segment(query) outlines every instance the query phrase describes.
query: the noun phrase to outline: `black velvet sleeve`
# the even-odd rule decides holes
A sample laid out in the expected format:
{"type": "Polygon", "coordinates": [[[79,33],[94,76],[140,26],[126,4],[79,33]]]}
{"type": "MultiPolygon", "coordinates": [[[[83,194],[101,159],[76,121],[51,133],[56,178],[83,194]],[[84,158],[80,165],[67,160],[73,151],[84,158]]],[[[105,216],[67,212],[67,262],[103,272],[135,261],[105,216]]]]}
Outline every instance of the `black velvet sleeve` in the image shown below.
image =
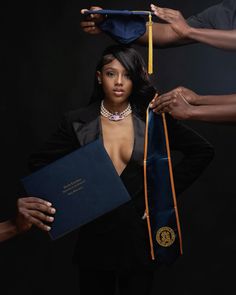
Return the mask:
{"type": "Polygon", "coordinates": [[[174,179],[176,192],[178,194],[182,192],[186,189],[197,179],[210,163],[214,156],[214,150],[212,145],[204,138],[195,131],[190,128],[182,123],[167,116],[167,122],[169,137],[170,147],[171,151],[179,151],[182,155],[181,159],[173,168],[174,179]]]}
{"type": "Polygon", "coordinates": [[[79,148],[79,144],[76,138],[72,125],[71,121],[69,118],[69,114],[65,114],[61,122],[58,126],[57,130],[38,152],[32,153],[29,159],[29,168],[31,172],[37,170],[62,157],[76,149],[79,148]]]}

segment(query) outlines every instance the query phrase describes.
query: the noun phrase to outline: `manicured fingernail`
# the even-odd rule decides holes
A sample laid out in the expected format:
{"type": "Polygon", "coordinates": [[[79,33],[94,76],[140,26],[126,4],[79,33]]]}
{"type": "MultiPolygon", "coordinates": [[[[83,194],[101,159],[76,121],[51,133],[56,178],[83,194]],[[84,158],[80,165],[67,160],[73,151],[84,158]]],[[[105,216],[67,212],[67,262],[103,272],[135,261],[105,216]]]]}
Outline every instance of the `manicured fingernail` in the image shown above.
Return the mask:
{"type": "Polygon", "coordinates": [[[49,226],[45,226],[46,230],[49,231],[51,230],[51,227],[49,226]]]}
{"type": "Polygon", "coordinates": [[[48,217],[49,222],[50,221],[53,221],[55,219],[52,217],[48,217]]]}
{"type": "Polygon", "coordinates": [[[48,206],[52,206],[52,203],[48,202],[46,202],[47,207],[48,206]]]}
{"type": "Polygon", "coordinates": [[[53,208],[49,211],[53,214],[57,211],[55,210],[57,209],[53,208]]]}

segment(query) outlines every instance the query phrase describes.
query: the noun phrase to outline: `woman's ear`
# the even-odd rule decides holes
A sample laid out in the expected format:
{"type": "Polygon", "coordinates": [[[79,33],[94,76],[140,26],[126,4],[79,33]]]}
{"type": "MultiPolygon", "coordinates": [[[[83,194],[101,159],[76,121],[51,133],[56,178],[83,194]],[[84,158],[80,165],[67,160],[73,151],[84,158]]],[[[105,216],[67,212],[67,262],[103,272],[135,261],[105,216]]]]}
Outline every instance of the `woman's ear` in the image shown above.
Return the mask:
{"type": "Polygon", "coordinates": [[[99,71],[96,72],[97,79],[99,84],[102,84],[101,77],[101,72],[99,71]]]}

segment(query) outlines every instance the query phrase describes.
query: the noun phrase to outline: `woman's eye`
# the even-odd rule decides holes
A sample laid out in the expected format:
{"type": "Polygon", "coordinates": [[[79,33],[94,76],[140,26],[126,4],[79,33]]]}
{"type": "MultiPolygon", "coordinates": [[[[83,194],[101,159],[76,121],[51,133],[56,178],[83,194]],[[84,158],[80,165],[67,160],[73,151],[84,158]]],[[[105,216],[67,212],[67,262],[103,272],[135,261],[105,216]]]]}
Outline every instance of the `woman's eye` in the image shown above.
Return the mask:
{"type": "Polygon", "coordinates": [[[112,77],[116,74],[113,72],[106,72],[106,74],[108,77],[112,77]]]}
{"type": "Polygon", "coordinates": [[[130,76],[127,72],[124,76],[126,77],[124,78],[130,79],[130,76]]]}

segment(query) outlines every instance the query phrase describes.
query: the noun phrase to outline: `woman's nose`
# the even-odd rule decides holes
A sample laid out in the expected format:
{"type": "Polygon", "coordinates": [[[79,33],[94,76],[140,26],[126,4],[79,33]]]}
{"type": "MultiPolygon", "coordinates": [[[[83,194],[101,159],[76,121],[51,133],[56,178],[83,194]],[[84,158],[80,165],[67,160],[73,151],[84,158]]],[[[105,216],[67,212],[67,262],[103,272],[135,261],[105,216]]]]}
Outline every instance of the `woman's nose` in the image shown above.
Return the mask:
{"type": "Polygon", "coordinates": [[[116,84],[120,85],[123,84],[123,79],[122,75],[118,75],[116,80],[116,84]]]}

